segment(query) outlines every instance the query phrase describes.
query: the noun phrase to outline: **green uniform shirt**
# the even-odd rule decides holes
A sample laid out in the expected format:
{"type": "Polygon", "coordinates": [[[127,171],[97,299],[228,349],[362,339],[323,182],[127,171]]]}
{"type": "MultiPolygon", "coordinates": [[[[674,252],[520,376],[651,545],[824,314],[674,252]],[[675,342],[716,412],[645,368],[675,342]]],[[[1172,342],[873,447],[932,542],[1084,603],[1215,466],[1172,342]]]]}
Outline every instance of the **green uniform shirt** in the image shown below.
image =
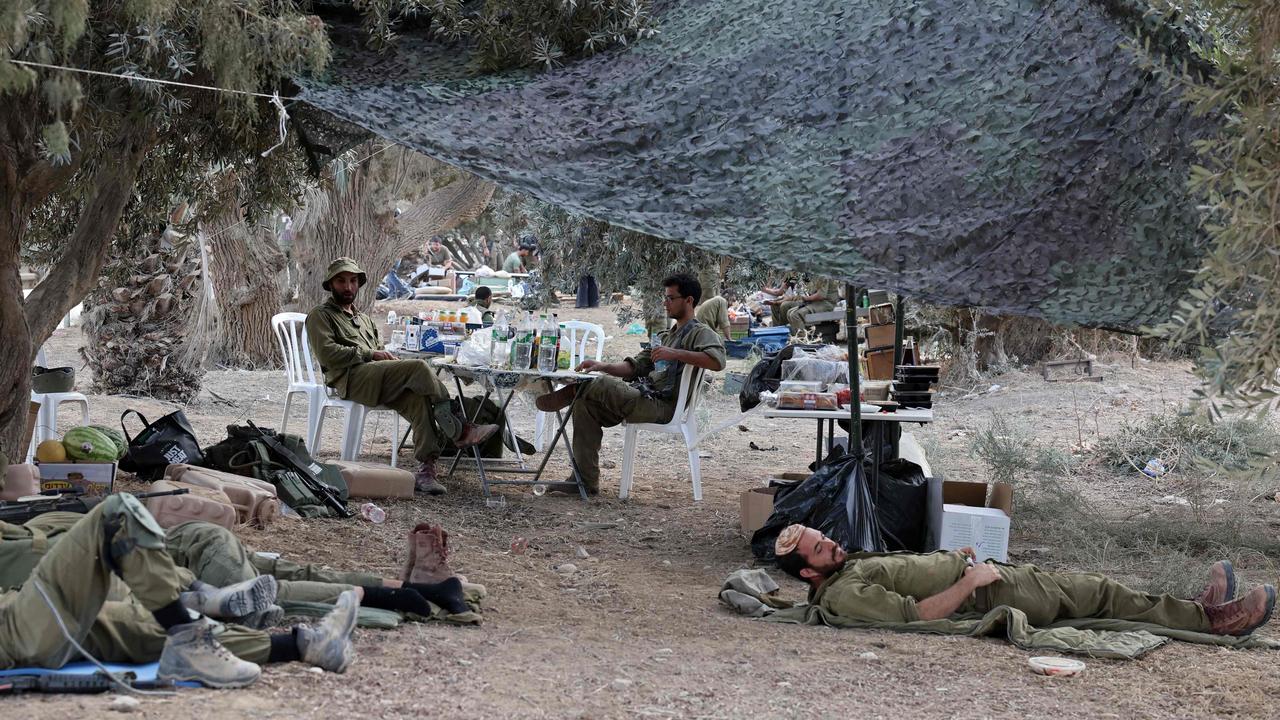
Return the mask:
{"type": "Polygon", "coordinates": [[[372,361],[372,352],[382,349],[380,334],[372,319],[364,313],[348,314],[331,298],[324,303],[314,308],[308,313],[305,325],[311,350],[321,367],[327,385],[338,389],[340,393],[345,392],[345,378],[351,367],[372,361]]]}
{"type": "Polygon", "coordinates": [[[829,279],[820,277],[813,277],[807,284],[807,295],[818,294],[820,293],[826,301],[833,303],[837,302],[839,298],[837,284],[833,281],[829,279]]]}
{"type": "MultiPolygon", "coordinates": [[[[703,352],[712,357],[718,364],[720,369],[725,368],[726,356],[722,337],[711,328],[695,320],[690,321],[696,324],[683,335],[678,344],[674,345],[675,349],[703,352]]],[[[635,370],[635,378],[647,376],[654,388],[676,387],[680,380],[678,373],[668,378],[668,370],[675,364],[669,363],[667,368],[658,370],[651,358],[650,350],[646,349],[633,358],[625,358],[635,370]]],[[[668,345],[669,339],[678,333],[675,328],[657,334],[662,345],[668,345]]]]}
{"type": "Polygon", "coordinates": [[[427,259],[429,265],[435,267],[442,266],[453,259],[451,252],[447,247],[442,246],[438,251],[428,250],[427,259]]]}
{"type": "Polygon", "coordinates": [[[723,335],[728,333],[730,329],[730,323],[728,315],[728,302],[722,297],[717,295],[706,300],[698,306],[695,312],[695,319],[723,335]]]}
{"type": "Polygon", "coordinates": [[[815,591],[811,601],[832,613],[849,619],[867,622],[911,622],[919,620],[917,602],[946,590],[963,576],[966,561],[959,552],[941,551],[922,555],[905,553],[851,559],[815,591]]]}
{"type": "Polygon", "coordinates": [[[510,273],[519,273],[524,271],[524,261],[518,251],[514,251],[506,257],[501,269],[510,273]]]}

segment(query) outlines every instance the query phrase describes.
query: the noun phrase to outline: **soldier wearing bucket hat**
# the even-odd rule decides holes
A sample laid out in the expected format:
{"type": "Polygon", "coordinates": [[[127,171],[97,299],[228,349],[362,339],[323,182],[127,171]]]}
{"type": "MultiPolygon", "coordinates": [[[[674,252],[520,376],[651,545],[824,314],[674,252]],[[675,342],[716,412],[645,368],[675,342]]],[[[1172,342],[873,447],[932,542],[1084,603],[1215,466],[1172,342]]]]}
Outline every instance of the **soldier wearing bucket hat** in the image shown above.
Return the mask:
{"type": "Polygon", "coordinates": [[[417,489],[428,494],[441,494],[446,491],[436,478],[436,459],[446,447],[466,448],[484,441],[496,432],[496,425],[477,425],[467,422],[451,400],[447,389],[424,360],[400,360],[382,348],[378,327],[369,316],[354,309],[355,297],[368,278],[352,258],[340,257],[329,264],[322,287],[331,293],[331,298],[308,313],[306,324],[309,344],[323,371],[326,385],[333,388],[341,398],[369,406],[381,406],[395,410],[410,422],[414,434],[415,456],[421,464],[415,476],[417,489]]]}

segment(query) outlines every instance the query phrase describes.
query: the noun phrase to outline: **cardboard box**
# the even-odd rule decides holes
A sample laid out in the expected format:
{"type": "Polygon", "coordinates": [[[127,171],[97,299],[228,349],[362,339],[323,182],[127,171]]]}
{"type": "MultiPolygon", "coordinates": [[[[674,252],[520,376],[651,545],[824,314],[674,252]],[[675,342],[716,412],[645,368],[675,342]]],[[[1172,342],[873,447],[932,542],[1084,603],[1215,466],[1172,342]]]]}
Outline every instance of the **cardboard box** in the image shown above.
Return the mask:
{"type": "Polygon", "coordinates": [[[1008,558],[1008,540],[1012,507],[1012,487],[1006,483],[986,483],[947,481],[937,478],[930,478],[928,492],[928,517],[929,521],[927,549],[955,550],[967,545],[974,548],[980,561],[989,558],[1005,563],[1008,558]]]}
{"type": "Polygon", "coordinates": [[[41,491],[56,490],[68,490],[74,487],[81,489],[86,496],[104,496],[112,493],[117,467],[115,462],[106,463],[96,462],[69,462],[67,463],[44,463],[38,464],[41,491]]]}
{"type": "Polygon", "coordinates": [[[868,349],[892,348],[895,344],[896,325],[892,324],[885,325],[868,325],[864,326],[864,331],[867,342],[868,349]]]}
{"type": "MultiPolygon", "coordinates": [[[[757,530],[766,524],[773,511],[774,498],[777,490],[776,486],[752,488],[742,493],[740,499],[740,526],[742,534],[748,538],[757,530]]],[[[785,472],[771,475],[768,481],[775,482],[791,483],[803,481],[809,477],[809,472],[785,472]]]]}
{"type": "Polygon", "coordinates": [[[867,350],[866,355],[866,378],[874,380],[891,380],[894,372],[894,349],[890,347],[882,350],[867,350]]]}

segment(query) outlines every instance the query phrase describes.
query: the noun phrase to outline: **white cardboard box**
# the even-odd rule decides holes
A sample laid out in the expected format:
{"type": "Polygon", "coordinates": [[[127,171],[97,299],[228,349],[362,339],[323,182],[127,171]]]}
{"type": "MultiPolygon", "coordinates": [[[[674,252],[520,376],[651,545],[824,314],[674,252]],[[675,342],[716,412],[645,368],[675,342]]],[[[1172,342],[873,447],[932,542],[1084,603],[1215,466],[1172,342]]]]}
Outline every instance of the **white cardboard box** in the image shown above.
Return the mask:
{"type": "Polygon", "coordinates": [[[939,549],[953,550],[968,546],[974,548],[979,562],[989,559],[1006,562],[1008,558],[1008,545],[1010,518],[1001,509],[951,504],[943,504],[939,535],[939,549]]]}
{"type": "Polygon", "coordinates": [[[1008,540],[1012,507],[1012,487],[1005,483],[983,483],[948,481],[938,478],[930,478],[928,493],[928,535],[926,547],[930,550],[952,550],[967,546],[974,548],[979,560],[992,559],[1002,562],[1008,562],[1008,540]]]}

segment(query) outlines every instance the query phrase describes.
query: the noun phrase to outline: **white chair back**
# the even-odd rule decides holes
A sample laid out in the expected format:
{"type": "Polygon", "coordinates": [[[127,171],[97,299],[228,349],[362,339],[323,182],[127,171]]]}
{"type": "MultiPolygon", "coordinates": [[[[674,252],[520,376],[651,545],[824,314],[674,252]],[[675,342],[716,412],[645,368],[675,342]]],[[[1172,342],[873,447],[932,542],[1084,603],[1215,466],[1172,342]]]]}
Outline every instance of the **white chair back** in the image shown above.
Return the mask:
{"type": "Polygon", "coordinates": [[[316,375],[305,327],[306,314],[294,312],[283,312],[272,317],[272,326],[282,353],[286,372],[290,386],[312,384],[317,384],[316,375]]]}
{"type": "Polygon", "coordinates": [[[601,325],[580,321],[567,321],[562,323],[565,327],[571,351],[571,361],[570,368],[575,368],[588,357],[588,346],[593,339],[595,346],[592,359],[599,361],[602,357],[605,340],[604,330],[601,325]]]}
{"type": "Polygon", "coordinates": [[[702,380],[705,369],[686,364],[683,369],[678,391],[677,402],[670,425],[675,425],[687,422],[689,418],[696,418],[695,414],[704,393],[702,380]]]}

